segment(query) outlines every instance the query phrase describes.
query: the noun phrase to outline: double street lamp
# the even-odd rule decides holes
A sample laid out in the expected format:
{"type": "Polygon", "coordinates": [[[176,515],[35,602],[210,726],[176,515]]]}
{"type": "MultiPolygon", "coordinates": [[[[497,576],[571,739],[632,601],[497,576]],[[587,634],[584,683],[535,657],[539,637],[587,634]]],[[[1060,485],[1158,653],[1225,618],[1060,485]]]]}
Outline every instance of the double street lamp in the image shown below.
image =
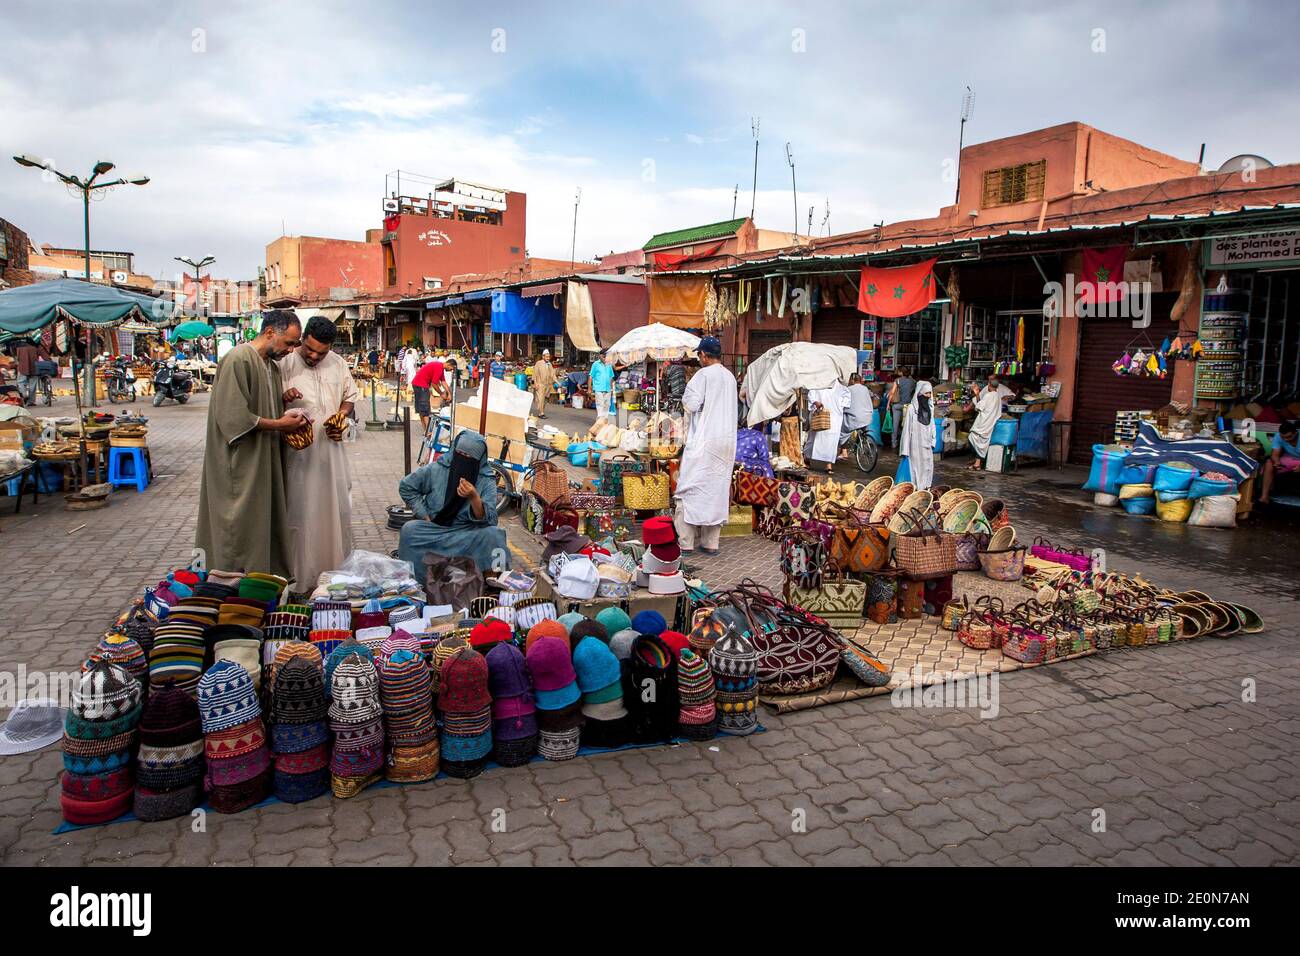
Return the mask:
{"type": "MultiPolygon", "coordinates": [[[[19,155],[12,157],[19,165],[40,169],[51,174],[76,191],[80,192],[83,202],[85,277],[86,281],[91,281],[91,255],[89,207],[93,193],[123,185],[145,185],[150,181],[149,177],[141,175],[120,176],[112,180],[101,179],[117,168],[111,161],[98,161],[87,178],[66,174],[58,170],[52,163],[30,155],[19,155]]],[[[84,365],[88,400],[91,407],[95,406],[95,397],[91,331],[88,326],[86,334],[87,353],[84,365]]]]}
{"type": "Polygon", "coordinates": [[[189,257],[174,257],[175,260],[191,267],[194,271],[194,280],[196,289],[195,296],[195,317],[202,315],[202,291],[200,277],[201,270],[211,265],[216,261],[214,256],[208,255],[197,261],[189,257]]]}

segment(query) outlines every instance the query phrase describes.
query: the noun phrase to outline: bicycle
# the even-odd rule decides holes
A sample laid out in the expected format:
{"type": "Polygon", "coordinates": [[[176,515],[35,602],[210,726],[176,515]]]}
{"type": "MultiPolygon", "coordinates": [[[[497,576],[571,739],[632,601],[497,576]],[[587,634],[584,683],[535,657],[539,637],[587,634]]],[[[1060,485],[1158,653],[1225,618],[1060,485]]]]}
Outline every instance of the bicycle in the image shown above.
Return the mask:
{"type": "Polygon", "coordinates": [[[841,437],[840,447],[847,449],[854,459],[857,466],[862,473],[867,474],[874,470],[878,461],[878,448],[874,439],[870,434],[868,426],[862,426],[841,437]]]}

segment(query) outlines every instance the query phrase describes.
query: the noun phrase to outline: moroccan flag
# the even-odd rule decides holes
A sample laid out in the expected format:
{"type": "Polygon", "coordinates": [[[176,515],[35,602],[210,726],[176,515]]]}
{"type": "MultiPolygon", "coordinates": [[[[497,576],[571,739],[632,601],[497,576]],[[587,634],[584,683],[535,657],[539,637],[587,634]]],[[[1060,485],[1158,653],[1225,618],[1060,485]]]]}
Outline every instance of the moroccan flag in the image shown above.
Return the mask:
{"type": "Polygon", "coordinates": [[[1117,301],[1123,297],[1115,284],[1123,281],[1124,265],[1128,249],[1127,245],[1100,249],[1087,249],[1082,252],[1082,275],[1077,286],[1080,302],[1091,303],[1105,303],[1117,301]]]}
{"type": "Polygon", "coordinates": [[[911,315],[922,310],[933,301],[935,281],[931,271],[937,259],[933,258],[914,265],[895,268],[862,267],[857,309],[868,314],[883,317],[899,317],[911,315]]]}

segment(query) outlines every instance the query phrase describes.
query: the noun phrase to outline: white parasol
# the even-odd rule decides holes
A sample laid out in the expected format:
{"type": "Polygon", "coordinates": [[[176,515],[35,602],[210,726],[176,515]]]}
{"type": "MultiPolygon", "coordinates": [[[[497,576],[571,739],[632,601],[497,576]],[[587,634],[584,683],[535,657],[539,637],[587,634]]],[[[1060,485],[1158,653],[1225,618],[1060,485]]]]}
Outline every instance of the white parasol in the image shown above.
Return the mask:
{"type": "Polygon", "coordinates": [[[698,349],[701,339],[688,331],[657,323],[632,329],[606,350],[607,362],[628,365],[647,360],[661,362],[692,357],[698,349]]]}

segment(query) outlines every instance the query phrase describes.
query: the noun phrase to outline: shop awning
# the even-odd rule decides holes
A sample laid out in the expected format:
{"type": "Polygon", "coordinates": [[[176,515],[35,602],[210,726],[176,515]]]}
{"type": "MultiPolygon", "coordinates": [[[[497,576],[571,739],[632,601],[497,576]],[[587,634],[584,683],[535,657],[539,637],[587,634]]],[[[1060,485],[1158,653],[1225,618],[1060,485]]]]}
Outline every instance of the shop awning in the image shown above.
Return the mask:
{"type": "Polygon", "coordinates": [[[491,312],[492,333],[543,335],[560,335],[564,333],[564,315],[553,303],[551,298],[524,298],[517,293],[499,290],[493,292],[491,312]]]}
{"type": "Polygon", "coordinates": [[[484,289],[465,293],[463,297],[464,301],[469,302],[490,299],[494,290],[490,289],[484,289]]]}
{"type": "Polygon", "coordinates": [[[554,295],[563,291],[564,287],[564,282],[552,282],[520,289],[518,294],[524,297],[531,298],[554,295]]]}
{"type": "Polygon", "coordinates": [[[609,281],[593,279],[586,284],[590,294],[596,329],[600,341],[606,345],[616,342],[634,328],[649,324],[649,300],[645,281],[609,281]]]}
{"type": "Polygon", "coordinates": [[[69,316],[79,322],[92,325],[110,325],[128,318],[144,321],[164,319],[172,314],[172,301],[128,292],[115,288],[73,279],[58,279],[0,291],[0,330],[23,335],[45,327],[61,316],[69,316]]]}
{"type": "Polygon", "coordinates": [[[710,279],[695,276],[671,278],[656,276],[647,278],[649,322],[658,322],[672,327],[690,329],[703,328],[705,324],[704,313],[710,279]]]}

